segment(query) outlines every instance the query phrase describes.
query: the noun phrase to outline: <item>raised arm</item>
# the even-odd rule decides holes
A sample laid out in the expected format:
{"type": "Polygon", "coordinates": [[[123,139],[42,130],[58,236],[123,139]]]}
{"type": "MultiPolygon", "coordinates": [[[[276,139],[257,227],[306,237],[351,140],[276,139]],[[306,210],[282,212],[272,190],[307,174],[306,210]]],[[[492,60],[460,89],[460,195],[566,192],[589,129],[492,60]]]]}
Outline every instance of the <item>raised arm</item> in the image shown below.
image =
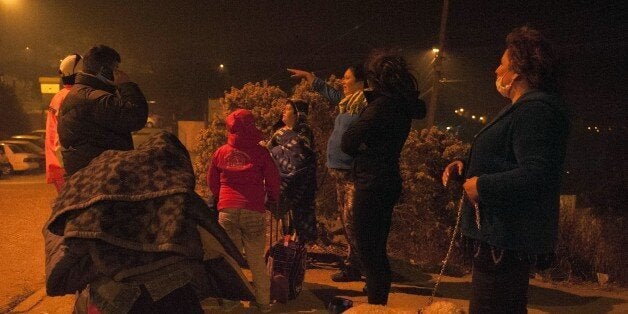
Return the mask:
{"type": "Polygon", "coordinates": [[[288,68],[287,70],[291,73],[293,78],[306,79],[313,89],[324,97],[328,99],[333,105],[337,105],[344,96],[342,92],[335,89],[329,85],[325,83],[325,81],[315,76],[313,73],[301,70],[288,68]]]}

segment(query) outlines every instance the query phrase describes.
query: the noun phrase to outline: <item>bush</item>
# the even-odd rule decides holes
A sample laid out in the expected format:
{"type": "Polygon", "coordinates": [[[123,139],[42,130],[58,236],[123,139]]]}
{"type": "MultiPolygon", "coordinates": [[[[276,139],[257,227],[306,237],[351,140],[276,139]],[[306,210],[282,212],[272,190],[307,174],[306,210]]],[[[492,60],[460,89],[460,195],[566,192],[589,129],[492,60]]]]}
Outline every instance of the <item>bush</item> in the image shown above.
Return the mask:
{"type": "MultiPolygon", "coordinates": [[[[393,223],[389,240],[389,253],[397,257],[410,260],[429,269],[433,269],[440,264],[447,251],[456,220],[456,213],[462,189],[461,182],[451,181],[447,188],[443,187],[441,181],[441,174],[446,165],[454,160],[462,160],[468,151],[469,145],[462,142],[453,134],[441,131],[434,128],[411,131],[401,154],[400,169],[404,181],[402,198],[393,213],[393,223]]],[[[455,269],[459,259],[454,258],[448,269],[455,269]]]]}
{"type": "Polygon", "coordinates": [[[545,273],[554,279],[567,279],[571,281],[579,281],[583,280],[596,281],[596,273],[604,273],[609,275],[610,280],[623,286],[628,282],[628,274],[623,267],[626,258],[625,249],[628,245],[625,231],[626,221],[624,213],[604,214],[600,216],[599,211],[593,208],[561,208],[559,224],[559,234],[557,248],[557,260],[556,267],[545,273]]]}

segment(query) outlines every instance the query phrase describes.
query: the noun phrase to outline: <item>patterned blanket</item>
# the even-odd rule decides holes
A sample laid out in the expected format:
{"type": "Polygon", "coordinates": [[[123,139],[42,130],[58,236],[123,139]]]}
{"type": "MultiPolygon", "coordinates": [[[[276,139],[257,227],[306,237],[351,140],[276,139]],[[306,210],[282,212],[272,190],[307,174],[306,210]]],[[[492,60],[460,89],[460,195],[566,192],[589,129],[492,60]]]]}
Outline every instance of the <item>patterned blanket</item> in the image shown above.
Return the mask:
{"type": "MultiPolygon", "coordinates": [[[[161,268],[188,260],[202,261],[204,253],[197,226],[204,228],[216,239],[221,251],[225,252],[243,266],[244,259],[226,233],[212,217],[217,214],[194,192],[195,180],[189,155],[184,147],[173,134],[162,132],[152,137],[134,151],[106,151],[68,179],[53,206],[52,214],[45,227],[47,263],[46,267],[48,293],[54,295],[72,293],[79,282],[93,282],[95,274],[123,282],[125,278],[138,278],[161,268]],[[64,242],[62,249],[56,238],[62,238],[64,242]]],[[[182,280],[179,285],[186,284],[182,280]]]]}

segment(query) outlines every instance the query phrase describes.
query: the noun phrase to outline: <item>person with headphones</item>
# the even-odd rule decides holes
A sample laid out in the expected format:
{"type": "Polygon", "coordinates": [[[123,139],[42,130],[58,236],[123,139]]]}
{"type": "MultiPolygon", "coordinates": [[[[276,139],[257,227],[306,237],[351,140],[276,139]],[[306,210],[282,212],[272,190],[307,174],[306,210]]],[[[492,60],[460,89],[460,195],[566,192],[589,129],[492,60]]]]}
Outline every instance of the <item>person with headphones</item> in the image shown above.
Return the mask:
{"type": "Polygon", "coordinates": [[[66,171],[66,176],[70,176],[88,164],[93,159],[106,150],[133,150],[131,132],[139,130],[146,124],[148,113],[148,104],[143,94],[137,84],[130,81],[126,73],[117,68],[121,60],[119,53],[114,49],[104,45],[99,45],[89,49],[83,60],[83,72],[78,73],[76,77],[76,84],[71,88],[63,102],[59,116],[58,132],[66,171]]]}

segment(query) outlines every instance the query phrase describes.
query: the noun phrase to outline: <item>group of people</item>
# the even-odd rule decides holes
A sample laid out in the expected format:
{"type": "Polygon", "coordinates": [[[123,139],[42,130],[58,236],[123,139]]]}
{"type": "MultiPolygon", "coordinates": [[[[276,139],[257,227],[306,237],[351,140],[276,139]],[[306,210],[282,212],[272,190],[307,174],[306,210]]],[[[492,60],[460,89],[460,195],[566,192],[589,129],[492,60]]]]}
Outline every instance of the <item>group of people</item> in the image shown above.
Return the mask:
{"type": "MultiPolygon", "coordinates": [[[[57,149],[63,154],[66,181],[45,231],[66,238],[66,246],[83,249],[64,265],[64,278],[69,279],[75,274],[67,274],[68,265],[85,268],[84,280],[62,291],[89,290],[89,305],[100,310],[116,308],[100,293],[111,287],[135,292],[126,300],[125,309],[144,310],[175,309],[198,312],[198,305],[181,305],[201,295],[190,276],[178,276],[175,285],[162,278],[166,264],[169,272],[182,269],[180,262],[164,263],[172,252],[188,261],[200,258],[195,248],[181,244],[172,233],[161,242],[142,233],[141,248],[129,246],[115,257],[131,254],[130,263],[103,255],[113,250],[110,246],[134,239],[138,235],[112,223],[111,217],[101,223],[95,237],[73,231],[94,219],[104,206],[135,213],[128,201],[148,202],[147,208],[154,209],[173,202],[187,208],[178,215],[196,218],[189,224],[205,227],[223,246],[223,259],[241,262],[243,251],[253,276],[253,288],[244,283],[238,293],[220,294],[220,285],[214,285],[213,294],[222,300],[222,309],[229,310],[240,305],[240,300],[248,297],[261,312],[270,312],[270,280],[264,257],[266,227],[264,211],[278,208],[291,211],[294,231],[299,241],[312,242],[317,236],[314,203],[316,188],[316,157],[313,132],[307,121],[308,103],[298,99],[287,100],[281,119],[276,122],[272,138],[265,142],[250,111],[238,108],[226,117],[227,143],[214,152],[207,173],[207,183],[216,201],[216,208],[199,203],[190,180],[189,156],[182,152],[180,142],[165,135],[142,146],[146,155],[134,156],[130,133],[145,125],[147,113],[146,102],[140,90],[118,67],[120,56],[108,46],[91,48],[83,59],[82,72],[77,66],[79,55],[74,55],[73,71],[62,70],[64,76],[75,76],[75,85],[68,89],[49,113],[59,116],[57,149]],[[145,162],[139,169],[154,170],[153,178],[133,177],[133,168],[109,165],[107,181],[97,188],[103,197],[76,197],[85,181],[100,174],[93,168],[117,157],[145,162]],[[168,152],[163,163],[151,163],[151,143],[168,152]],[[169,169],[168,158],[175,158],[175,180],[161,173],[169,169]],[[80,246],[77,239],[102,239],[106,244],[80,246]],[[199,208],[217,216],[218,228],[199,213],[199,208]],[[131,251],[151,247],[152,258],[141,258],[131,251]],[[163,284],[159,295],[146,284],[154,279],[163,284]],[[182,193],[190,199],[178,203],[169,199],[182,193]],[[130,269],[136,270],[135,277],[120,277],[120,273],[128,273],[130,269]],[[137,271],[142,261],[153,266],[137,271]],[[116,266],[115,272],[102,265],[116,266]]],[[[536,29],[525,26],[514,29],[507,37],[505,50],[496,72],[496,90],[511,102],[475,136],[468,158],[464,161],[454,161],[445,168],[442,175],[443,186],[453,179],[463,179],[464,199],[461,230],[473,267],[470,313],[526,313],[528,278],[531,268],[541,269],[549,265],[557,235],[560,177],[569,126],[567,115],[559,97],[558,61],[547,41],[536,29]]],[[[425,116],[426,106],[419,98],[417,82],[404,59],[398,55],[380,52],[372,54],[365,63],[347,67],[342,80],[343,91],[335,89],[310,72],[288,68],[293,77],[307,80],[313,90],[327,98],[337,112],[332,132],[327,144],[327,167],[336,184],[337,202],[348,244],[346,261],[340,271],[331,277],[336,282],[366,280],[365,291],[369,303],[386,305],[391,286],[391,271],[386,252],[393,209],[401,194],[402,180],[399,170],[400,154],[411,128],[411,121],[425,116]]],[[[233,281],[242,282],[235,267],[231,267],[233,281]]]]}

